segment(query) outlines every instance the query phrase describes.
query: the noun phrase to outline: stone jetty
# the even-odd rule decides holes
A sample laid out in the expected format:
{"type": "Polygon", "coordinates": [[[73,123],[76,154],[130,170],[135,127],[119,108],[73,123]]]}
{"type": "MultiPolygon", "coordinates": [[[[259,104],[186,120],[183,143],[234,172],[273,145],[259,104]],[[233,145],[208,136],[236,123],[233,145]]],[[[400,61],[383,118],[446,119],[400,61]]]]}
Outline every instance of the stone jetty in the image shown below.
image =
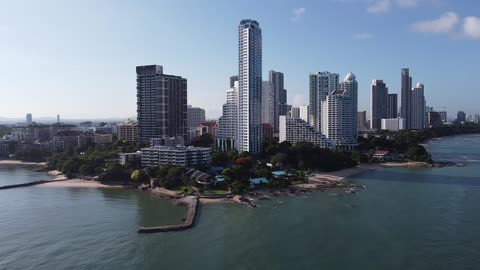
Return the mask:
{"type": "Polygon", "coordinates": [[[31,186],[48,183],[52,182],[65,181],[69,179],[60,179],[58,180],[43,180],[30,182],[26,183],[16,184],[12,185],[0,186],[0,190],[16,188],[26,187],[31,186]]]}
{"type": "Polygon", "coordinates": [[[181,231],[189,229],[193,227],[195,220],[198,207],[199,200],[197,196],[187,196],[177,201],[177,205],[183,206],[187,206],[189,209],[184,223],[176,225],[159,226],[149,227],[143,227],[143,226],[139,228],[138,233],[151,233],[162,232],[177,231],[181,231]]]}

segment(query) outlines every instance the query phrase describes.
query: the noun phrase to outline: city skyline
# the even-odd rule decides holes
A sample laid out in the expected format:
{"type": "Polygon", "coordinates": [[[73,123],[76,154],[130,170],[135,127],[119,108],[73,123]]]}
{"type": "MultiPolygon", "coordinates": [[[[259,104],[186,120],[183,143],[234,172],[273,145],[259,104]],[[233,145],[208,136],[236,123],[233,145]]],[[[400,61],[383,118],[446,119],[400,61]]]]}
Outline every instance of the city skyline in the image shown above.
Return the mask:
{"type": "Polygon", "coordinates": [[[285,75],[285,87],[288,91],[287,103],[297,107],[308,103],[308,74],[331,69],[343,75],[352,70],[359,80],[359,111],[368,110],[370,81],[375,79],[384,80],[392,93],[400,94],[399,68],[409,67],[414,77],[413,85],[420,81],[429,87],[428,104],[438,109],[446,105],[449,116],[460,110],[473,114],[479,113],[474,101],[480,96],[467,79],[474,76],[475,65],[480,59],[475,50],[479,43],[476,25],[473,0],[456,3],[447,0],[437,5],[427,4],[431,1],[414,1],[418,5],[407,8],[393,4],[388,11],[369,5],[367,1],[332,1],[321,2],[283,3],[276,5],[260,4],[255,6],[218,2],[215,6],[201,7],[193,2],[189,8],[183,9],[176,3],[153,4],[128,2],[116,5],[87,2],[72,4],[45,5],[38,3],[9,3],[0,11],[2,23],[0,31],[5,39],[0,55],[7,60],[0,70],[4,76],[0,83],[3,94],[14,100],[30,97],[22,103],[1,99],[0,104],[0,117],[23,118],[27,112],[37,117],[54,117],[60,113],[64,119],[81,118],[121,118],[136,117],[135,86],[132,73],[134,66],[158,63],[168,67],[169,73],[185,77],[189,82],[188,104],[206,109],[207,118],[218,118],[221,114],[224,91],[228,86],[228,78],[236,73],[236,60],[235,27],[242,18],[251,18],[260,21],[265,32],[264,43],[263,77],[267,78],[267,70],[281,70],[285,75]],[[324,44],[309,34],[313,26],[332,22],[333,29],[325,30],[335,38],[324,44]],[[147,36],[154,31],[170,36],[177,32],[182,33],[169,42],[149,44],[147,36]],[[200,20],[214,26],[217,30],[208,33],[191,26],[192,22],[200,20]],[[356,28],[347,28],[353,21],[329,20],[341,12],[354,17],[356,28]],[[29,80],[22,80],[17,70],[28,66],[31,71],[29,80]],[[375,68],[364,64],[375,56],[383,58],[375,68]],[[148,16],[165,22],[164,26],[150,26],[148,16]],[[458,95],[450,95],[459,88],[471,97],[467,100],[458,95]],[[190,19],[182,23],[176,14],[183,10],[190,19]],[[283,16],[271,17],[266,10],[270,9],[283,16]],[[225,11],[221,15],[213,16],[213,8],[225,11]],[[448,25],[438,25],[438,18],[444,18],[448,25]],[[199,39],[196,43],[184,44],[187,39],[199,39]],[[445,54],[450,55],[448,65],[442,59],[445,54]],[[146,30],[137,30],[139,25],[146,25],[146,30]],[[202,66],[204,61],[210,64],[206,69],[202,66]],[[205,55],[196,54],[198,47],[205,55]],[[437,74],[453,74],[456,76],[441,76],[437,74]],[[25,17],[16,16],[21,10],[25,17]],[[53,69],[56,76],[51,76],[53,69]]]}

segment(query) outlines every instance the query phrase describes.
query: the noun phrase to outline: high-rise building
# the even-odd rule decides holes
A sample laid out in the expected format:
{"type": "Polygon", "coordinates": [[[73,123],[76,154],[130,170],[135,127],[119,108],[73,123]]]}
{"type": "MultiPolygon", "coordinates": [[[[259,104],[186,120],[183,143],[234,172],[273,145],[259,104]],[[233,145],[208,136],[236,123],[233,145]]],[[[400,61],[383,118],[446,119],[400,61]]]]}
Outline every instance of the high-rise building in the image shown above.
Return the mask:
{"type": "Polygon", "coordinates": [[[57,114],[57,124],[61,123],[60,122],[60,114],[57,114]]]}
{"type": "Polygon", "coordinates": [[[322,111],[321,118],[322,128],[322,132],[327,138],[335,141],[337,148],[347,150],[353,150],[357,145],[357,118],[358,96],[358,84],[355,75],[351,72],[347,74],[344,80],[340,85],[340,89],[333,92],[328,95],[321,105],[322,111]]]}
{"type": "Polygon", "coordinates": [[[262,84],[262,121],[260,122],[267,124],[267,123],[274,127],[275,120],[275,112],[278,112],[278,106],[275,106],[275,96],[274,87],[271,81],[263,81],[262,84]]]}
{"type": "Polygon", "coordinates": [[[371,93],[370,124],[370,128],[379,130],[381,127],[381,119],[388,118],[388,89],[383,81],[384,80],[372,80],[371,93]]]}
{"type": "Polygon", "coordinates": [[[258,22],[254,20],[247,19],[241,21],[239,27],[239,74],[238,72],[239,80],[238,133],[238,152],[247,151],[254,155],[261,153],[262,141],[261,111],[262,103],[262,32],[258,22]]]}
{"type": "Polygon", "coordinates": [[[465,122],[466,120],[466,113],[463,111],[458,111],[457,116],[457,121],[460,122],[465,122]]]}
{"type": "Polygon", "coordinates": [[[198,135],[196,130],[198,125],[205,122],[206,121],[205,116],[205,110],[197,107],[193,107],[189,104],[187,107],[187,141],[188,143],[192,141],[198,135]]]}
{"type": "Polygon", "coordinates": [[[28,125],[32,124],[33,120],[32,119],[32,114],[28,113],[27,115],[26,113],[26,121],[27,125],[28,125]]]}
{"type": "Polygon", "coordinates": [[[150,142],[152,138],[175,137],[182,137],[186,140],[187,128],[187,79],[178,76],[163,74],[163,66],[155,65],[150,65],[146,66],[136,66],[137,80],[137,108],[139,132],[139,137],[142,142],[150,142]]]}
{"type": "Polygon", "coordinates": [[[473,121],[475,122],[473,123],[479,124],[480,122],[480,114],[475,114],[474,117],[473,121]]]}
{"type": "Polygon", "coordinates": [[[299,107],[300,111],[300,119],[301,119],[306,122],[309,123],[310,123],[309,118],[309,106],[307,105],[303,105],[299,107]]]}
{"type": "Polygon", "coordinates": [[[278,131],[278,119],[279,115],[287,115],[290,110],[291,106],[287,105],[287,92],[284,88],[284,74],[270,69],[269,74],[269,80],[262,83],[262,123],[270,123],[273,127],[276,134],[278,131]]]}
{"type": "Polygon", "coordinates": [[[219,119],[219,127],[215,141],[216,145],[220,150],[224,151],[228,151],[236,147],[236,143],[238,135],[238,97],[238,81],[234,81],[234,87],[227,89],[226,94],[227,94],[227,98],[226,102],[223,106],[222,115],[219,119]]]}
{"type": "Polygon", "coordinates": [[[205,116],[205,110],[197,107],[193,107],[190,105],[188,105],[187,110],[187,126],[189,130],[191,129],[195,129],[198,125],[198,124],[202,123],[206,121],[205,116]]]}
{"type": "Polygon", "coordinates": [[[447,122],[447,112],[445,111],[441,111],[440,113],[439,111],[441,118],[442,122],[447,122]]]}
{"type": "Polygon", "coordinates": [[[325,72],[320,72],[309,75],[309,96],[310,102],[309,111],[310,123],[316,130],[321,130],[322,126],[322,102],[324,102],[329,94],[334,92],[339,89],[339,75],[335,73],[325,72]]]}
{"type": "Polygon", "coordinates": [[[428,127],[431,128],[437,128],[442,126],[443,124],[441,112],[437,112],[433,111],[432,112],[428,112],[428,127]]]}
{"type": "Polygon", "coordinates": [[[404,67],[401,71],[401,117],[405,119],[406,123],[406,129],[410,129],[412,124],[411,113],[411,97],[412,83],[412,79],[409,74],[409,69],[404,67]]]}
{"type": "Polygon", "coordinates": [[[233,88],[234,87],[234,83],[237,82],[238,82],[238,77],[239,79],[238,75],[233,75],[235,76],[231,76],[230,79],[230,88],[233,88]]]}
{"type": "Polygon", "coordinates": [[[424,129],[426,121],[425,119],[426,111],[426,105],[424,93],[424,85],[421,83],[417,83],[416,87],[412,90],[411,97],[411,124],[410,129],[424,129]]]}
{"type": "Polygon", "coordinates": [[[300,108],[298,107],[291,107],[290,114],[291,117],[295,119],[300,119],[300,108]]]}
{"type": "Polygon", "coordinates": [[[393,119],[398,117],[398,94],[388,94],[387,109],[387,118],[393,119]]]}
{"type": "Polygon", "coordinates": [[[357,112],[357,128],[359,131],[363,131],[368,129],[367,122],[367,112],[365,111],[359,111],[361,112],[357,112]]]}
{"type": "Polygon", "coordinates": [[[336,149],[335,141],[327,139],[325,135],[308,124],[308,123],[301,119],[295,119],[288,116],[279,116],[279,142],[287,141],[291,143],[305,142],[309,142],[322,148],[336,149]]]}

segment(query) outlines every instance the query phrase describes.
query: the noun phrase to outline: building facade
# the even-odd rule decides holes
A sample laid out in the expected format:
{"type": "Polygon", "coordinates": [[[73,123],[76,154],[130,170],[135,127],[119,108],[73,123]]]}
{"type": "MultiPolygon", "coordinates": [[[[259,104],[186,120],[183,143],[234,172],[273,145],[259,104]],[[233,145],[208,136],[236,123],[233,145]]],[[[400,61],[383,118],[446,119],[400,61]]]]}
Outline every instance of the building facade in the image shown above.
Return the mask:
{"type": "Polygon", "coordinates": [[[403,68],[401,71],[401,116],[406,122],[406,129],[410,129],[412,125],[411,110],[411,97],[412,83],[412,79],[409,74],[409,68],[403,68]]]}
{"type": "Polygon", "coordinates": [[[358,131],[363,131],[368,129],[367,122],[367,112],[365,111],[359,111],[361,112],[357,112],[357,123],[358,123],[357,127],[358,131]]]}
{"type": "Polygon", "coordinates": [[[300,119],[300,108],[298,107],[291,107],[290,114],[291,117],[295,119],[300,119]]]}
{"type": "Polygon", "coordinates": [[[147,66],[136,66],[137,82],[137,106],[139,137],[142,142],[148,142],[153,138],[172,137],[181,136],[186,138],[187,132],[187,80],[179,76],[169,75],[163,73],[163,67],[158,65],[151,65],[147,66]]]}
{"type": "Polygon", "coordinates": [[[135,143],[138,142],[138,125],[135,123],[122,123],[117,125],[117,132],[118,140],[123,140],[135,143]]]}
{"type": "Polygon", "coordinates": [[[307,105],[303,105],[299,107],[300,111],[300,119],[301,119],[306,122],[309,123],[310,123],[309,110],[309,106],[307,105]]]}
{"type": "Polygon", "coordinates": [[[280,116],[279,121],[279,142],[287,141],[293,144],[300,142],[309,142],[322,148],[326,148],[334,150],[336,148],[335,141],[330,140],[325,137],[322,133],[311,126],[308,123],[301,119],[297,119],[287,116],[280,116]]]}
{"type": "Polygon", "coordinates": [[[261,153],[262,143],[261,111],[262,103],[262,32],[258,22],[254,20],[246,20],[240,21],[238,36],[239,34],[239,94],[238,117],[238,152],[246,151],[254,155],[261,153]]]}
{"type": "Polygon", "coordinates": [[[226,102],[222,108],[222,115],[219,119],[219,126],[216,138],[215,139],[215,143],[218,148],[223,151],[228,151],[232,149],[236,148],[236,144],[238,135],[238,81],[235,81],[232,88],[227,89],[226,94],[226,102]]]}
{"type": "Polygon", "coordinates": [[[384,80],[373,80],[371,88],[371,99],[370,106],[371,104],[370,113],[370,128],[373,129],[377,129],[377,130],[381,128],[381,119],[384,119],[388,117],[388,89],[383,81],[384,80]]]}
{"type": "Polygon", "coordinates": [[[411,100],[411,125],[410,129],[424,129],[426,121],[425,116],[426,118],[426,103],[424,93],[424,86],[422,83],[418,83],[412,91],[411,100]]]}
{"type": "Polygon", "coordinates": [[[405,128],[406,123],[405,119],[401,118],[397,118],[393,119],[381,119],[381,129],[384,130],[395,131],[404,130],[405,128]]]}
{"type": "Polygon", "coordinates": [[[211,149],[202,147],[193,147],[157,146],[146,148],[141,148],[141,162],[142,166],[147,167],[153,167],[166,165],[170,164],[172,165],[176,165],[188,168],[195,167],[193,168],[205,167],[209,166],[211,162],[211,149]]]}
{"type": "Polygon", "coordinates": [[[325,72],[320,72],[309,75],[309,97],[310,101],[309,110],[309,122],[316,130],[321,130],[322,126],[322,105],[326,98],[329,94],[339,90],[339,75],[335,73],[325,72]]]}
{"type": "Polygon", "coordinates": [[[194,129],[201,123],[205,122],[206,121],[205,114],[205,110],[197,107],[193,107],[189,104],[187,107],[187,127],[189,130],[194,129]]]}
{"type": "Polygon", "coordinates": [[[349,151],[354,150],[358,144],[357,133],[358,135],[357,124],[358,90],[358,84],[355,75],[351,72],[347,74],[344,80],[340,85],[340,89],[329,94],[322,103],[322,121],[322,132],[327,138],[335,141],[337,148],[349,151]]]}
{"type": "Polygon", "coordinates": [[[465,122],[466,120],[466,113],[463,111],[458,111],[457,116],[457,121],[460,122],[465,122]]]}
{"type": "Polygon", "coordinates": [[[388,94],[387,109],[387,118],[391,119],[393,118],[397,118],[398,116],[398,94],[388,94]]]}

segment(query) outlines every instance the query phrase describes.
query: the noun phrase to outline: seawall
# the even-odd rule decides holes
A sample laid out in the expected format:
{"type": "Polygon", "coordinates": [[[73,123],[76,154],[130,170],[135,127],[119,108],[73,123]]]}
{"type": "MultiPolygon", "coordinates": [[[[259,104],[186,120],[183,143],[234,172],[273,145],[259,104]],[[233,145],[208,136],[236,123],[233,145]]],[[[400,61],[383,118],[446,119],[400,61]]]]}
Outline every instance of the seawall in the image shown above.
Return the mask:
{"type": "Polygon", "coordinates": [[[176,225],[159,226],[147,227],[143,227],[143,226],[139,228],[138,233],[151,233],[162,232],[177,231],[181,231],[189,229],[193,227],[195,221],[196,215],[198,208],[199,200],[197,196],[190,196],[183,198],[179,201],[179,205],[188,205],[189,209],[184,223],[176,225]]]}
{"type": "Polygon", "coordinates": [[[17,184],[12,185],[0,186],[0,190],[17,188],[26,187],[42,184],[53,182],[64,181],[69,180],[67,179],[61,179],[57,180],[42,180],[25,183],[17,184]]]}

